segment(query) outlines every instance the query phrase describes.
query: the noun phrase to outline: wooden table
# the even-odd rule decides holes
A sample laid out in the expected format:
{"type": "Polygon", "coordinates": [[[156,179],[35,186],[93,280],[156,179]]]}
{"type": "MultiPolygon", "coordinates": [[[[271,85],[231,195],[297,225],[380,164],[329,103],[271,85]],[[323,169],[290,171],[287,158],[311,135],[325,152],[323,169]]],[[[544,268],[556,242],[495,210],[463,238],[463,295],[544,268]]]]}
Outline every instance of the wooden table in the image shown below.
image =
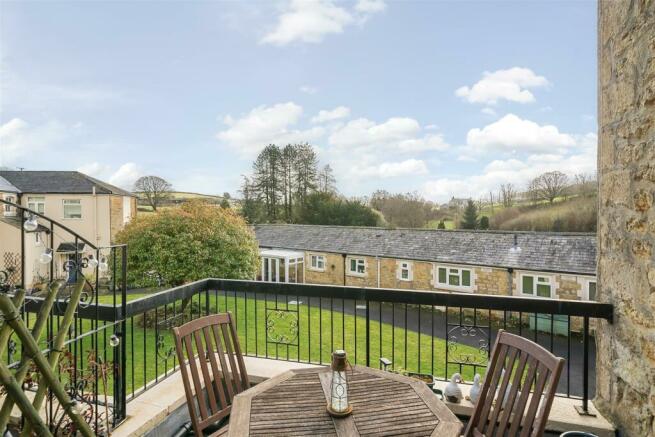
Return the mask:
{"type": "Polygon", "coordinates": [[[331,374],[328,368],[318,368],[287,371],[244,392],[235,397],[229,423],[229,436],[388,436],[397,435],[454,437],[461,434],[462,424],[446,406],[423,382],[396,374],[354,365],[352,374],[348,372],[350,401],[354,412],[345,418],[333,418],[325,411],[329,395],[331,374]]]}

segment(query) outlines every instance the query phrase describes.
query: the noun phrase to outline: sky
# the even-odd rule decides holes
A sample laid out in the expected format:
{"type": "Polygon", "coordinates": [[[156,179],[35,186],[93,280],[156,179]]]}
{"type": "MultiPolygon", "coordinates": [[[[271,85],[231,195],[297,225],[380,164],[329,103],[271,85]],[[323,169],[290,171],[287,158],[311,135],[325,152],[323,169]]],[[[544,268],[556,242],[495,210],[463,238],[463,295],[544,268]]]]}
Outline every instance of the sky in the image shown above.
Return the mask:
{"type": "Polygon", "coordinates": [[[596,3],[592,1],[415,1],[359,0],[349,1],[274,0],[263,2],[174,1],[0,2],[0,166],[33,170],[78,170],[128,189],[140,175],[158,175],[170,181],[176,190],[237,196],[243,175],[248,175],[257,152],[267,145],[307,142],[316,147],[321,165],[332,165],[340,192],[347,196],[366,196],[376,189],[419,193],[427,199],[442,202],[453,196],[480,198],[507,182],[523,188],[537,174],[557,169],[568,174],[593,173],[596,167],[596,3]]]}

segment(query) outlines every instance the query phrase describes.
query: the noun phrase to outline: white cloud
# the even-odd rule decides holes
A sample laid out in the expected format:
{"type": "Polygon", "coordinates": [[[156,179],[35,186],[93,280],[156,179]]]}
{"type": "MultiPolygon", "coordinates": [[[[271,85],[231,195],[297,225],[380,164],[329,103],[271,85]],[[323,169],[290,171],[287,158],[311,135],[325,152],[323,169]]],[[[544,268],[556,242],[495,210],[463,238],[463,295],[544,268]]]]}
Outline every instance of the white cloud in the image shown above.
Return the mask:
{"type": "Polygon", "coordinates": [[[427,167],[424,161],[415,159],[410,159],[400,162],[384,162],[378,165],[371,166],[360,168],[356,166],[354,170],[361,176],[366,177],[389,178],[410,175],[423,175],[428,173],[427,167]]]}
{"type": "Polygon", "coordinates": [[[514,158],[503,160],[495,160],[487,164],[480,174],[468,176],[439,178],[425,183],[422,190],[426,198],[438,201],[446,201],[453,196],[478,198],[483,197],[488,197],[489,190],[497,191],[500,185],[504,183],[511,183],[523,190],[531,179],[544,172],[557,170],[563,172],[571,177],[577,173],[594,173],[596,169],[597,136],[593,132],[585,135],[573,137],[575,141],[575,146],[570,154],[559,154],[555,153],[543,154],[532,154],[523,160],[514,158]]]}
{"type": "Polygon", "coordinates": [[[369,15],[384,10],[386,6],[382,0],[360,0],[355,6],[353,11],[344,7],[338,6],[331,0],[290,0],[279,16],[276,27],[261,39],[260,43],[282,46],[295,42],[316,43],[322,42],[326,35],[343,33],[345,27],[357,23],[364,23],[369,15]]]}
{"type": "Polygon", "coordinates": [[[228,128],[217,133],[216,137],[244,157],[252,157],[268,144],[274,143],[280,145],[297,142],[312,141],[322,136],[325,130],[319,126],[305,130],[292,129],[300,119],[303,113],[302,107],[292,102],[288,102],[268,106],[262,105],[253,109],[248,113],[238,118],[228,115],[223,118],[223,122],[228,128]]]}
{"type": "Polygon", "coordinates": [[[540,125],[529,120],[524,120],[513,114],[507,114],[499,120],[484,127],[471,129],[467,134],[467,146],[475,151],[503,151],[518,152],[522,151],[534,153],[542,152],[549,153],[556,151],[560,152],[564,149],[574,146],[576,142],[571,135],[559,132],[558,127],[551,125],[540,125]]]}
{"type": "Polygon", "coordinates": [[[33,125],[20,118],[14,118],[0,126],[0,165],[13,165],[17,163],[22,159],[25,159],[34,154],[53,148],[75,131],[76,127],[68,127],[57,121],[50,121],[46,123],[38,125],[33,125]]]}
{"type": "Polygon", "coordinates": [[[483,73],[483,78],[472,86],[463,86],[457,89],[455,93],[458,97],[461,97],[470,103],[495,104],[500,100],[506,100],[521,103],[529,103],[535,100],[534,95],[527,89],[547,86],[549,83],[545,77],[536,75],[532,70],[527,68],[514,67],[509,69],[483,73]]]}
{"type": "Polygon", "coordinates": [[[365,13],[375,13],[383,11],[386,9],[386,3],[382,0],[359,0],[355,6],[355,10],[365,13]]]}
{"type": "Polygon", "coordinates": [[[298,89],[302,92],[306,94],[312,95],[317,93],[318,91],[319,90],[315,87],[307,85],[303,85],[298,89]]]}
{"type": "Polygon", "coordinates": [[[313,123],[322,123],[336,120],[348,117],[350,114],[350,108],[343,106],[339,106],[331,110],[323,110],[319,111],[318,115],[312,118],[311,121],[313,123]]]}
{"type": "Polygon", "coordinates": [[[496,111],[492,108],[490,107],[486,107],[482,109],[481,112],[486,115],[493,116],[495,117],[497,115],[496,111]]]}
{"type": "Polygon", "coordinates": [[[123,164],[115,170],[112,166],[95,161],[83,165],[77,168],[77,171],[125,189],[127,190],[131,190],[134,184],[139,177],[143,175],[143,172],[139,166],[133,162],[128,162],[123,164]]]}
{"type": "Polygon", "coordinates": [[[104,164],[100,163],[96,161],[79,166],[76,170],[87,175],[95,177],[101,179],[108,176],[111,172],[111,166],[104,164]]]}
{"type": "Polygon", "coordinates": [[[391,149],[408,153],[413,152],[420,152],[432,150],[444,150],[449,147],[440,134],[423,135],[420,124],[415,119],[404,117],[393,117],[379,124],[365,118],[360,118],[349,122],[333,131],[329,138],[329,143],[337,147],[351,150],[356,149],[364,149],[368,150],[375,149],[378,153],[387,149],[391,149]]]}
{"type": "Polygon", "coordinates": [[[109,177],[108,182],[119,187],[130,190],[136,181],[142,174],[141,170],[139,168],[134,162],[129,162],[122,165],[109,177]]]}

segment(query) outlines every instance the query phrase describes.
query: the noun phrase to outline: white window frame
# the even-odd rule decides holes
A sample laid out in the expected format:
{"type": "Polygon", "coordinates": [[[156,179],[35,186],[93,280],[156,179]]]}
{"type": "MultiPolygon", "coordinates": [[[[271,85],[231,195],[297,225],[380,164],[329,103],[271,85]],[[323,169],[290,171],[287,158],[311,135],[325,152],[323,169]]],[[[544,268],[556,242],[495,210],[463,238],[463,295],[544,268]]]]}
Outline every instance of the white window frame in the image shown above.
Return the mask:
{"type": "Polygon", "coordinates": [[[361,257],[347,257],[347,275],[352,276],[362,277],[366,277],[368,269],[367,268],[367,263],[365,258],[361,257]],[[352,261],[356,261],[356,271],[351,270],[352,261]],[[363,272],[358,271],[358,266],[363,266],[363,272]]]}
{"type": "Polygon", "coordinates": [[[408,282],[413,280],[413,262],[409,261],[397,261],[397,279],[401,281],[408,281],[408,282]],[[403,271],[407,271],[407,277],[403,279],[403,271]]]}
{"type": "Polygon", "coordinates": [[[517,286],[519,296],[525,296],[544,299],[555,299],[555,288],[556,290],[555,278],[553,275],[536,272],[520,272],[517,286]],[[539,278],[544,278],[548,280],[547,286],[548,284],[550,287],[550,296],[539,296],[537,293],[537,286],[541,283],[542,285],[546,284],[543,281],[539,282],[539,278]],[[527,276],[533,277],[533,293],[525,293],[523,290],[523,278],[527,276]]]}
{"type": "MultiPolygon", "coordinates": [[[[597,279],[595,278],[586,278],[584,286],[584,299],[587,301],[591,301],[590,299],[589,288],[590,290],[590,285],[592,282],[596,284],[596,297],[597,299],[598,288],[597,283],[597,279]]],[[[593,300],[592,302],[597,302],[597,300],[593,300]]]]}
{"type": "Polygon", "coordinates": [[[475,285],[475,272],[473,268],[467,266],[463,266],[442,264],[433,264],[433,284],[435,288],[445,289],[454,291],[473,292],[475,285]],[[469,271],[469,279],[470,285],[449,285],[449,279],[451,275],[459,275],[459,283],[462,284],[463,280],[462,270],[466,270],[469,271]],[[440,268],[446,268],[446,282],[440,282],[439,273],[440,268]]]}
{"type": "Polygon", "coordinates": [[[41,214],[45,214],[45,196],[28,196],[27,199],[27,203],[28,209],[30,209],[36,212],[41,214]],[[38,207],[41,206],[41,208],[38,207]]]}
{"type": "MultiPolygon", "coordinates": [[[[3,213],[4,216],[15,216],[16,212],[15,208],[7,204],[4,204],[3,213]]],[[[16,199],[13,195],[4,195],[4,200],[14,203],[15,203],[16,199]]]]}
{"type": "Polygon", "coordinates": [[[320,272],[324,272],[326,268],[327,260],[325,255],[317,254],[309,254],[310,261],[309,264],[309,270],[320,272]],[[322,268],[320,265],[322,262],[322,268]]]}
{"type": "Polygon", "coordinates": [[[67,220],[80,220],[83,218],[82,209],[82,204],[81,199],[64,199],[62,200],[63,210],[63,218],[67,220]],[[79,215],[81,216],[79,217],[67,217],[66,214],[66,210],[67,202],[73,202],[67,204],[72,205],[79,205],[80,211],[79,215]]]}

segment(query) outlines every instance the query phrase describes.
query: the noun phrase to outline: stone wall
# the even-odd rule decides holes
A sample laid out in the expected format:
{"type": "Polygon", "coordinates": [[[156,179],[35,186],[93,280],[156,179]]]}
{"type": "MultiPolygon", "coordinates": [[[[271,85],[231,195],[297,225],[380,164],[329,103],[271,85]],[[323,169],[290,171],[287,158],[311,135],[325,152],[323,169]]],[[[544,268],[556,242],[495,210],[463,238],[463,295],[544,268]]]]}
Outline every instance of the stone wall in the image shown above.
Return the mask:
{"type": "Polygon", "coordinates": [[[599,157],[598,162],[599,184],[599,259],[598,264],[599,300],[613,304],[615,308],[614,323],[601,322],[596,337],[598,354],[597,359],[596,406],[618,426],[624,436],[655,436],[655,264],[653,256],[655,241],[655,208],[652,203],[655,190],[655,0],[612,1],[601,0],[599,4],[599,157]]]}
{"type": "Polygon", "coordinates": [[[499,269],[487,268],[475,268],[475,280],[476,292],[481,293],[497,295],[508,295],[509,291],[509,283],[508,285],[509,276],[507,271],[499,269]]]}

